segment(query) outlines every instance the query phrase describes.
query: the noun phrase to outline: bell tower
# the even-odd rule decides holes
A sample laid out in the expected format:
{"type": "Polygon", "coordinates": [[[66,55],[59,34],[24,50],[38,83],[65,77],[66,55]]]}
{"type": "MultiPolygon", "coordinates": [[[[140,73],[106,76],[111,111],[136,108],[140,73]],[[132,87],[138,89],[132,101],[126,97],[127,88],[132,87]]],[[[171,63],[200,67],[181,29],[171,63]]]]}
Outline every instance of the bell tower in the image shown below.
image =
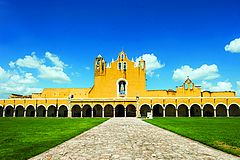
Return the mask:
{"type": "Polygon", "coordinates": [[[95,60],[95,66],[94,64],[95,68],[94,70],[95,76],[100,76],[105,75],[106,69],[106,63],[103,57],[99,54],[95,60]]]}

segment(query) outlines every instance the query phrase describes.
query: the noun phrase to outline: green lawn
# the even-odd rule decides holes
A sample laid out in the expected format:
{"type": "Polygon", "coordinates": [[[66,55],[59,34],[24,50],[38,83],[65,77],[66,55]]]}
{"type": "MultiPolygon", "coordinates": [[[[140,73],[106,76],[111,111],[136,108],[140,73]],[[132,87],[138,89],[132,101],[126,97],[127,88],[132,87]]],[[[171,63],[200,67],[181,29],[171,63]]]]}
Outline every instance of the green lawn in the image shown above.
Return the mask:
{"type": "Polygon", "coordinates": [[[38,154],[49,149],[93,127],[107,120],[107,118],[0,118],[0,160],[7,159],[26,159],[38,154]]]}
{"type": "Polygon", "coordinates": [[[184,136],[200,142],[213,147],[221,150],[235,155],[240,156],[240,118],[184,118],[172,118],[168,117],[170,118],[159,118],[149,119],[145,121],[148,122],[152,124],[171,131],[184,136]]]}

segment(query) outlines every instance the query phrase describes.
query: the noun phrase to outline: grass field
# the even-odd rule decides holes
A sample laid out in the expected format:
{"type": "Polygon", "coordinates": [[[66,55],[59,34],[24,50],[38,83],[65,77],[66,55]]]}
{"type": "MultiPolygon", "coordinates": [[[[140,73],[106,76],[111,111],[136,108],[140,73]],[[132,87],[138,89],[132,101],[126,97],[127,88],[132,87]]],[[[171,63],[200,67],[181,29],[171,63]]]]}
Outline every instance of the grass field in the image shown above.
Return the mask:
{"type": "Polygon", "coordinates": [[[174,132],[181,135],[200,142],[218,149],[235,155],[240,156],[240,118],[184,118],[172,118],[168,117],[170,118],[159,118],[149,119],[145,121],[148,122],[152,124],[160,127],[174,132]]]}
{"type": "Polygon", "coordinates": [[[0,118],[0,160],[7,159],[26,159],[38,154],[49,149],[93,127],[107,120],[107,118],[47,118],[0,118]]]}

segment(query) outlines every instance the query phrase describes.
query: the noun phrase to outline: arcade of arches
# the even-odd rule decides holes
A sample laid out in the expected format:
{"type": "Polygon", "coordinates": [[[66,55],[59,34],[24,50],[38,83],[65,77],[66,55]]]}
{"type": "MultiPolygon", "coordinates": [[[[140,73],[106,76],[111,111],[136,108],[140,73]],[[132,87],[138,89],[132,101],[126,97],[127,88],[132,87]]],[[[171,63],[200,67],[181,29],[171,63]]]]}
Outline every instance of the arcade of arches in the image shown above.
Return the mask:
{"type": "Polygon", "coordinates": [[[140,105],[139,115],[135,104],[130,104],[126,106],[119,104],[115,106],[108,104],[104,106],[100,104],[95,104],[97,105],[92,106],[88,104],[81,105],[74,104],[69,111],[67,105],[62,105],[58,107],[54,105],[51,105],[47,107],[43,106],[45,105],[40,105],[36,107],[32,105],[25,107],[21,105],[14,107],[11,105],[5,106],[7,107],[0,106],[0,117],[147,117],[147,112],[151,113],[155,117],[221,117],[240,116],[240,106],[236,104],[232,104],[228,106],[223,104],[219,104],[215,106],[207,103],[201,106],[198,104],[193,104],[189,106],[185,104],[181,104],[176,107],[174,104],[168,104],[164,105],[160,104],[148,105],[150,104],[144,104],[140,105]]]}

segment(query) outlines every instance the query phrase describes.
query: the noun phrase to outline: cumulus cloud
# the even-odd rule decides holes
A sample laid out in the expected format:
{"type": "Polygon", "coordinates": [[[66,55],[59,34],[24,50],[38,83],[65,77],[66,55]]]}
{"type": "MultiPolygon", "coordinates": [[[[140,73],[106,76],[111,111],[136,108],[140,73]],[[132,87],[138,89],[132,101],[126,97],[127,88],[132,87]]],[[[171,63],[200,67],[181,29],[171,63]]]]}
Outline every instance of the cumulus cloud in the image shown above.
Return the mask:
{"type": "Polygon", "coordinates": [[[0,68],[0,94],[7,95],[14,93],[17,94],[21,94],[26,95],[30,94],[34,92],[41,92],[42,89],[40,88],[36,88],[35,85],[36,85],[38,81],[32,74],[33,73],[20,73],[16,71],[5,71],[1,66],[0,68]]]}
{"type": "Polygon", "coordinates": [[[214,64],[210,65],[205,64],[200,67],[195,69],[192,68],[188,65],[180,66],[182,67],[175,70],[174,69],[173,77],[171,77],[175,80],[179,80],[183,81],[184,80],[189,76],[190,79],[195,80],[210,80],[218,78],[220,75],[218,73],[218,69],[217,65],[214,64]]]}
{"type": "Polygon", "coordinates": [[[69,77],[64,71],[64,67],[68,66],[62,61],[61,61],[59,57],[49,52],[46,52],[45,55],[45,59],[40,59],[36,56],[34,52],[30,55],[28,55],[23,58],[20,58],[15,61],[17,62],[10,62],[9,65],[13,67],[15,66],[29,68],[38,70],[39,74],[38,77],[45,79],[51,80],[52,82],[59,83],[64,83],[69,82],[71,81],[69,77]],[[48,60],[54,65],[52,66],[48,66],[44,63],[48,60]]]}
{"type": "Polygon", "coordinates": [[[221,81],[216,83],[218,84],[214,85],[213,84],[209,82],[203,81],[201,87],[202,85],[202,89],[204,90],[213,91],[232,91],[233,89],[232,90],[232,86],[231,82],[225,81],[221,81]]]}
{"type": "Polygon", "coordinates": [[[158,59],[154,54],[143,54],[143,55],[137,58],[136,57],[136,61],[137,65],[138,63],[141,59],[142,57],[144,61],[145,59],[146,65],[146,74],[150,76],[153,76],[154,74],[154,72],[155,70],[163,68],[165,65],[166,64],[161,64],[161,63],[158,59]]]}
{"type": "Polygon", "coordinates": [[[236,38],[236,39],[231,41],[230,43],[225,46],[225,51],[228,51],[234,53],[240,53],[240,38],[236,38]]]}

